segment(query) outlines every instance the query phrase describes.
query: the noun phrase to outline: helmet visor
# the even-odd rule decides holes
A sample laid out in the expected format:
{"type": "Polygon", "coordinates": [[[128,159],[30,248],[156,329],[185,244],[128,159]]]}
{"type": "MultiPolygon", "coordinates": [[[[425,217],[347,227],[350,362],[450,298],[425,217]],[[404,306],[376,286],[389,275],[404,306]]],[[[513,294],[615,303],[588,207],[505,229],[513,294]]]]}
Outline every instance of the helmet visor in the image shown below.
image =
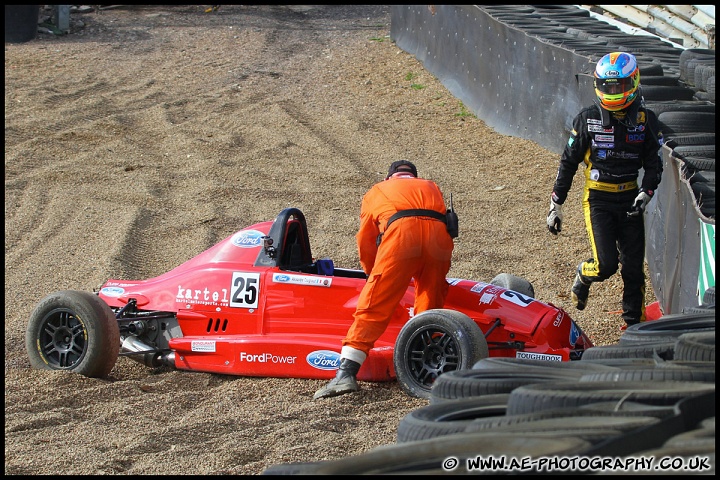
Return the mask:
{"type": "Polygon", "coordinates": [[[596,89],[600,92],[604,94],[614,95],[621,94],[632,91],[634,88],[634,83],[632,77],[628,77],[624,78],[620,78],[596,79],[596,89]]]}

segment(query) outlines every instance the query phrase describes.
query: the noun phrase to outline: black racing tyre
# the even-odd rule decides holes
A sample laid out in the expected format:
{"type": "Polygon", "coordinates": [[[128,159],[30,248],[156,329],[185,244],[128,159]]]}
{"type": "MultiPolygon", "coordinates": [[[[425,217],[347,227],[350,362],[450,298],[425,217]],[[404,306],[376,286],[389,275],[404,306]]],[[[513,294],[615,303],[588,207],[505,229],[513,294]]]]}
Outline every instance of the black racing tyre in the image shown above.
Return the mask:
{"type": "Polygon", "coordinates": [[[657,365],[655,359],[646,357],[641,358],[633,357],[621,357],[615,358],[599,356],[596,358],[585,357],[584,354],[581,358],[581,363],[586,364],[596,364],[614,367],[617,368],[631,368],[641,366],[646,366],[657,365]]]}
{"type": "Polygon", "coordinates": [[[642,358],[651,359],[657,357],[663,360],[672,360],[674,357],[675,341],[669,341],[667,342],[626,344],[628,345],[617,344],[611,345],[595,346],[585,350],[582,358],[586,360],[619,359],[631,359],[642,358]]]}
{"type": "Polygon", "coordinates": [[[706,83],[707,91],[707,100],[713,103],[715,102],[715,76],[712,76],[707,79],[707,85],[706,83]]]}
{"type": "Polygon", "coordinates": [[[695,70],[694,84],[699,90],[706,91],[707,81],[709,77],[714,76],[715,72],[715,67],[714,62],[709,64],[707,63],[701,63],[696,65],[695,70]]]}
{"type": "Polygon", "coordinates": [[[678,367],[672,368],[661,368],[650,366],[648,367],[628,368],[610,372],[598,372],[588,373],[580,377],[579,382],[607,382],[612,381],[625,382],[638,381],[636,382],[651,381],[693,381],[715,383],[715,371],[714,366],[703,368],[682,368],[678,367]]]}
{"type": "Polygon", "coordinates": [[[673,135],[669,135],[665,137],[665,144],[674,149],[674,148],[679,146],[702,145],[715,145],[715,133],[695,133],[697,134],[673,135]]]}
{"type": "Polygon", "coordinates": [[[589,403],[578,407],[578,412],[591,412],[595,414],[602,414],[628,416],[650,416],[658,418],[665,418],[677,415],[677,413],[674,405],[663,406],[655,405],[650,405],[645,403],[621,400],[617,401],[608,401],[589,403]]]}
{"type": "Polygon", "coordinates": [[[711,416],[713,417],[708,417],[704,419],[699,423],[698,428],[702,428],[715,429],[715,416],[711,416]]]}
{"type": "Polygon", "coordinates": [[[649,85],[648,85],[641,86],[642,96],[649,101],[676,100],[682,100],[686,101],[693,100],[695,91],[690,88],[682,86],[649,85]]]}
{"type": "Polygon", "coordinates": [[[497,458],[503,456],[520,458],[527,457],[531,458],[579,455],[588,450],[592,445],[588,442],[575,437],[556,438],[549,442],[547,436],[527,434],[489,432],[487,433],[459,433],[443,437],[441,442],[433,438],[397,444],[380,446],[362,454],[324,462],[313,470],[313,474],[353,474],[360,475],[400,473],[431,474],[474,473],[466,471],[466,459],[477,457],[480,451],[483,456],[493,456],[497,458]]]}
{"type": "Polygon", "coordinates": [[[25,342],[31,365],[35,368],[46,370],[64,370],[95,378],[106,377],[115,365],[120,351],[120,336],[118,323],[110,307],[94,293],[80,291],[65,290],[50,294],[41,300],[32,312],[26,331],[25,342]]]}
{"type": "Polygon", "coordinates": [[[715,306],[710,307],[702,306],[696,306],[694,307],[684,307],[681,313],[688,314],[709,314],[707,313],[715,314],[715,306]]]}
{"type": "Polygon", "coordinates": [[[690,176],[688,180],[691,184],[699,181],[702,182],[714,184],[715,182],[715,171],[699,170],[695,170],[690,176]]]}
{"type": "Polygon", "coordinates": [[[694,83],[694,70],[696,61],[700,60],[703,61],[707,61],[712,60],[714,63],[715,51],[710,49],[694,48],[686,49],[681,51],[679,57],[680,79],[688,83],[694,83]],[[693,64],[689,66],[692,61],[693,64]]]}
{"type": "Polygon", "coordinates": [[[715,428],[699,428],[697,429],[689,430],[671,437],[662,445],[665,447],[691,447],[715,445],[715,428]]]}
{"type": "Polygon", "coordinates": [[[644,76],[642,79],[642,85],[651,85],[674,86],[678,86],[679,82],[678,78],[666,76],[644,76]]]}
{"type": "Polygon", "coordinates": [[[473,365],[472,369],[496,369],[501,368],[509,371],[513,370],[524,373],[549,373],[555,375],[565,375],[569,377],[579,378],[583,374],[595,371],[605,371],[614,370],[617,368],[609,365],[597,364],[589,362],[572,361],[558,362],[554,362],[539,360],[522,359],[511,357],[489,357],[480,360],[473,365]]]}
{"type": "Polygon", "coordinates": [[[477,360],[489,356],[488,344],[480,327],[468,316],[460,312],[447,309],[433,309],[422,312],[409,320],[401,329],[396,340],[393,356],[394,366],[397,379],[402,389],[411,396],[430,399],[432,385],[440,375],[455,370],[469,369],[477,360]]]}
{"type": "MultiPolygon", "coordinates": [[[[638,67],[641,73],[641,77],[646,76],[660,76],[664,75],[664,70],[662,65],[658,63],[641,63],[639,60],[638,67]]],[[[662,95],[663,98],[656,98],[659,100],[668,100],[677,99],[672,95],[662,95]]],[[[686,94],[680,96],[682,97],[686,96],[686,94]]],[[[679,99],[684,99],[682,98],[676,98],[679,99]]]]}
{"type": "Polygon", "coordinates": [[[695,82],[698,80],[697,71],[698,67],[704,65],[713,66],[714,68],[715,62],[714,56],[713,58],[699,58],[688,61],[685,66],[685,73],[686,83],[699,89],[704,91],[704,86],[695,82]]]}
{"type": "Polygon", "coordinates": [[[507,273],[500,273],[493,278],[489,283],[492,285],[498,286],[530,297],[535,299],[535,293],[533,285],[527,280],[521,277],[507,273]]]}
{"type": "Polygon", "coordinates": [[[678,360],[696,362],[715,362],[715,331],[710,332],[701,332],[684,334],[677,338],[675,349],[675,358],[678,360]]]}
{"type": "MultiPolygon", "coordinates": [[[[663,132],[671,134],[686,133],[697,133],[702,132],[715,133],[715,112],[688,112],[669,111],[658,114],[658,118],[663,128],[663,132]]],[[[657,87],[660,88],[674,88],[672,87],[657,87]]]]}
{"type": "Polygon", "coordinates": [[[715,144],[711,145],[690,145],[678,146],[673,149],[673,156],[680,158],[684,158],[688,156],[701,157],[715,158],[715,144]]]}
{"type": "Polygon", "coordinates": [[[533,371],[522,372],[515,369],[508,369],[499,368],[495,369],[473,369],[457,370],[446,373],[437,378],[432,388],[431,397],[435,403],[450,400],[475,397],[493,394],[509,393],[517,387],[531,383],[546,382],[579,378],[579,375],[570,377],[561,370],[553,371],[546,369],[541,372],[533,371]]]}
{"type": "Polygon", "coordinates": [[[485,431],[490,430],[498,432],[538,432],[562,429],[571,429],[576,431],[605,430],[609,429],[622,432],[630,431],[657,423],[660,419],[650,416],[627,416],[597,415],[590,412],[582,412],[577,408],[567,409],[568,413],[551,416],[543,416],[544,411],[532,413],[484,419],[470,422],[465,431],[468,433],[485,431]]]}
{"type": "Polygon", "coordinates": [[[703,294],[702,305],[709,306],[714,306],[715,304],[715,286],[714,286],[707,288],[703,294]]]}
{"type": "Polygon", "coordinates": [[[690,185],[698,205],[702,209],[703,207],[709,210],[712,209],[713,213],[715,208],[716,192],[715,185],[703,182],[697,182],[690,185]]]}
{"type": "Polygon", "coordinates": [[[400,443],[437,437],[462,432],[474,419],[489,417],[503,416],[506,410],[509,394],[496,394],[480,397],[466,398],[431,404],[411,411],[400,420],[397,430],[397,442],[400,443]]]}
{"type": "Polygon", "coordinates": [[[712,102],[693,100],[688,101],[680,100],[667,100],[665,101],[650,101],[646,102],[647,108],[659,115],[662,113],[672,111],[701,112],[708,112],[715,113],[715,106],[712,102]]]}
{"type": "MultiPolygon", "coordinates": [[[[694,98],[698,99],[699,100],[704,100],[709,101],[714,103],[715,99],[714,93],[710,93],[705,91],[699,90],[695,92],[694,98]]],[[[708,79],[708,84],[709,86],[711,81],[714,81],[715,77],[710,77],[710,79],[708,79]]]]}
{"type": "Polygon", "coordinates": [[[591,403],[613,401],[631,401],[655,405],[667,406],[672,405],[683,399],[696,396],[715,391],[715,384],[700,382],[653,382],[552,382],[532,384],[519,387],[510,393],[506,415],[514,415],[552,409],[577,407],[591,403]]]}
{"type": "Polygon", "coordinates": [[[668,314],[656,320],[644,322],[629,326],[621,335],[619,341],[619,345],[626,345],[648,343],[671,342],[675,342],[680,335],[687,333],[705,331],[714,331],[715,327],[715,318],[714,314],[668,314]]]}
{"type": "Polygon", "coordinates": [[[715,171],[716,158],[693,156],[687,156],[682,159],[684,164],[687,168],[695,170],[708,171],[715,171]]]}

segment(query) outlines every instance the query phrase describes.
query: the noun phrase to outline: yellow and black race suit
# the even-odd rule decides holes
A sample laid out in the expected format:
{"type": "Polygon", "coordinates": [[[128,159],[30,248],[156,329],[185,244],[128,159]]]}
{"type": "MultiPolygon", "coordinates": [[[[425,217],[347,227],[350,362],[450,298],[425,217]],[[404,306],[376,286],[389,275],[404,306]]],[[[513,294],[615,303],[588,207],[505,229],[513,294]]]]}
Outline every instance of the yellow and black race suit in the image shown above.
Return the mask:
{"type": "Polygon", "coordinates": [[[620,263],[624,289],[622,301],[623,318],[629,324],[645,321],[645,277],[644,273],[645,241],[643,216],[627,216],[640,189],[652,197],[661,180],[662,164],[660,149],[664,141],[656,114],[636,101],[626,111],[608,112],[595,105],[584,108],[573,120],[573,129],[561,156],[559,168],[552,195],[555,203],[564,204],[580,162],[585,164],[585,182],[582,202],[587,231],[593,256],[579,265],[581,279],[586,283],[603,281],[616,273],[620,263]],[[641,185],[637,184],[642,169],[641,185]]]}

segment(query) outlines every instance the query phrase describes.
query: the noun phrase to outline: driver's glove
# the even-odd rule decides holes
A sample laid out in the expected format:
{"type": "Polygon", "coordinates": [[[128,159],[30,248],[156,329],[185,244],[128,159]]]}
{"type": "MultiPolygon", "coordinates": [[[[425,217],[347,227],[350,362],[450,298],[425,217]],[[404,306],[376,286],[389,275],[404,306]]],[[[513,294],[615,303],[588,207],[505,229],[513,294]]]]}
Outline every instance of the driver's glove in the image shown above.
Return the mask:
{"type": "Polygon", "coordinates": [[[652,197],[653,193],[652,191],[644,191],[642,189],[633,202],[630,212],[629,210],[626,214],[630,217],[635,217],[641,215],[652,197]]]}
{"type": "Polygon", "coordinates": [[[562,210],[562,205],[555,202],[554,198],[551,196],[550,210],[547,217],[547,225],[549,230],[553,235],[557,235],[561,230],[563,217],[562,210]]]}

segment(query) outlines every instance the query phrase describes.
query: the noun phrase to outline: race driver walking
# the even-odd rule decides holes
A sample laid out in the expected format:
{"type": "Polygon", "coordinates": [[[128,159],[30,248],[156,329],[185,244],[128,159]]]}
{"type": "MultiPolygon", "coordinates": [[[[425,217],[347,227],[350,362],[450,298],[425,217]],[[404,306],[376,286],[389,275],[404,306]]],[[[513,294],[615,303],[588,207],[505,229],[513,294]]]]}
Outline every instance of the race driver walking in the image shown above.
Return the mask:
{"type": "Polygon", "coordinates": [[[623,52],[612,52],[602,57],[595,66],[594,81],[597,103],[583,109],[574,118],[570,137],[561,155],[559,168],[551,196],[550,209],[546,220],[549,231],[556,236],[562,229],[562,210],[579,164],[585,163],[585,179],[582,204],[592,256],[578,265],[571,291],[571,297],[577,309],[582,310],[586,307],[591,283],[603,281],[616,273],[620,264],[623,283],[622,316],[626,324],[622,328],[645,321],[645,236],[643,212],[659,185],[662,173],[662,160],[660,154],[663,138],[656,114],[643,105],[640,88],[640,72],[635,55],[623,52]],[[638,182],[640,169],[644,170],[640,186],[638,182]]]}

